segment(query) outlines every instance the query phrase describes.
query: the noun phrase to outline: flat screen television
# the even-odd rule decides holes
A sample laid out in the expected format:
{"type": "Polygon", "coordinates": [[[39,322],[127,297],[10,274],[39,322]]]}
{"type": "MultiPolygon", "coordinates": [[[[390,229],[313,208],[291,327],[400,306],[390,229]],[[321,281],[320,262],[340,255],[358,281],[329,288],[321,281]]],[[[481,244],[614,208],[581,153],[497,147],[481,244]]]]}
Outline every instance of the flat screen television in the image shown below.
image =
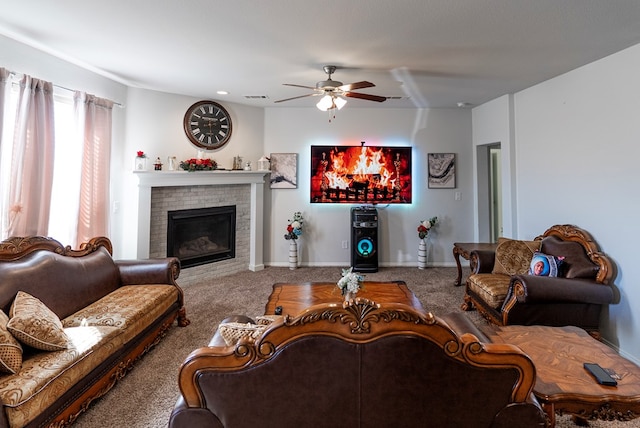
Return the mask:
{"type": "Polygon", "coordinates": [[[411,178],[412,167],[411,162],[412,147],[370,146],[311,146],[311,170],[310,203],[317,203],[386,204],[408,204],[412,203],[411,178]]]}

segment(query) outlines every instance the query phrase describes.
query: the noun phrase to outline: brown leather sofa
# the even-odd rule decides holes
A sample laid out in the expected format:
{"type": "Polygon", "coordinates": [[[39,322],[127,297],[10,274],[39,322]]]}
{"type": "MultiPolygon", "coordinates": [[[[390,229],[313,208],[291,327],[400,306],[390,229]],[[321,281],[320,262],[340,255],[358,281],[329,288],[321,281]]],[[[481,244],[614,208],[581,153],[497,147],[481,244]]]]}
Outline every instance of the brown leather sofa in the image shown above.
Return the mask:
{"type": "Polygon", "coordinates": [[[615,277],[615,266],[609,257],[604,254],[588,232],[574,225],[554,225],[530,242],[500,239],[496,251],[474,251],[470,254],[473,270],[467,279],[463,310],[478,309],[490,322],[500,325],[516,324],[520,325],[573,326],[581,327],[597,337],[599,333],[600,314],[603,306],[614,301],[612,282],[615,277]],[[563,259],[558,276],[536,276],[528,273],[533,250],[563,259]],[[519,253],[525,243],[529,251],[519,253]]]}
{"type": "MultiPolygon", "coordinates": [[[[43,426],[61,427],[72,423],[92,401],[108,392],[118,380],[126,374],[137,360],[161,339],[176,319],[181,326],[188,325],[183,304],[183,293],[176,283],[180,268],[178,259],[113,261],[111,242],[103,237],[92,239],[78,250],[73,250],[50,238],[38,237],[10,238],[0,243],[0,309],[11,318],[11,309],[19,290],[39,300],[58,317],[65,334],[69,340],[68,348],[51,352],[38,350],[22,343],[22,355],[16,373],[0,372],[0,427],[43,426]]],[[[6,343],[11,337],[10,324],[4,323],[0,357],[6,357],[5,351],[16,350],[6,343]]]]}
{"type": "MultiPolygon", "coordinates": [[[[180,397],[170,416],[169,428],[226,427],[405,427],[544,427],[546,422],[544,414],[532,391],[535,380],[535,368],[528,356],[514,346],[480,342],[479,337],[484,337],[462,312],[442,318],[420,312],[401,304],[379,305],[361,298],[347,303],[312,306],[295,318],[287,316],[274,321],[255,339],[242,338],[236,345],[226,345],[218,331],[208,346],[193,351],[184,362],[179,373],[180,397]]],[[[224,321],[251,322],[247,317],[234,317],[224,321]]]]}

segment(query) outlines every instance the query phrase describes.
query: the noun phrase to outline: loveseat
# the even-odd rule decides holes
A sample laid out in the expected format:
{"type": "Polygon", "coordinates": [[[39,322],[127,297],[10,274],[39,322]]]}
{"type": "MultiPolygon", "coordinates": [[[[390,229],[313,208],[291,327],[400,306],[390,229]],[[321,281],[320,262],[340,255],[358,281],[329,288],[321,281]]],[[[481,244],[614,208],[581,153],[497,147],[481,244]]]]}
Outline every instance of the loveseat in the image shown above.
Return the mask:
{"type": "Polygon", "coordinates": [[[0,243],[0,377],[0,427],[63,426],[73,423],[93,400],[103,395],[130,370],[136,361],[162,338],[176,319],[181,326],[189,325],[183,304],[183,293],[176,283],[180,268],[178,258],[151,260],[113,261],[111,241],[103,237],[94,238],[77,250],[66,247],[54,239],[42,237],[14,237],[0,243]]]}
{"type": "Polygon", "coordinates": [[[420,312],[401,304],[379,305],[361,297],[349,302],[312,306],[296,317],[277,317],[258,334],[239,335],[235,345],[219,333],[224,325],[245,326],[249,332],[254,325],[249,317],[238,316],[225,319],[208,346],[193,351],[184,362],[179,373],[180,397],[170,416],[169,428],[310,427],[543,427],[546,423],[544,414],[532,391],[535,380],[535,367],[527,355],[513,345],[482,343],[477,339],[481,334],[461,311],[442,318],[420,312]]]}
{"type": "Polygon", "coordinates": [[[462,310],[470,310],[476,308],[492,323],[499,325],[509,324],[559,326],[573,325],[588,331],[595,337],[599,337],[599,325],[602,306],[614,302],[614,292],[611,284],[616,275],[615,266],[609,257],[602,252],[590,233],[574,225],[554,225],[532,241],[528,241],[500,238],[495,251],[484,250],[471,252],[471,265],[474,269],[468,277],[462,310]],[[545,271],[536,272],[537,266],[544,266],[545,271]]]}

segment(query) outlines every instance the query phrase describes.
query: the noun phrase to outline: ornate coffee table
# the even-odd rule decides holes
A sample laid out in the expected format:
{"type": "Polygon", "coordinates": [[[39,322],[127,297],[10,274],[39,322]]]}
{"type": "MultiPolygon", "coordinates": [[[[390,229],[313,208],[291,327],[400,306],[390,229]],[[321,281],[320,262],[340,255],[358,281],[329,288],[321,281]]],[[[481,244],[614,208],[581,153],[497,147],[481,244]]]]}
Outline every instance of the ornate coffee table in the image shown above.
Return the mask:
{"type": "Polygon", "coordinates": [[[494,343],[509,343],[517,346],[530,356],[535,365],[537,378],[533,391],[546,412],[552,428],[555,422],[555,413],[570,413],[581,419],[630,420],[640,416],[640,367],[617,354],[613,349],[595,339],[582,329],[575,327],[517,326],[489,326],[482,329],[494,343]],[[617,386],[604,386],[597,383],[594,379],[583,367],[584,362],[596,363],[604,368],[611,369],[620,377],[617,386]]]}
{"type": "MultiPolygon", "coordinates": [[[[265,308],[265,315],[271,315],[277,313],[276,308],[281,307],[282,315],[296,315],[311,306],[326,303],[341,303],[343,298],[335,283],[321,282],[295,284],[289,283],[280,283],[274,284],[273,289],[265,308]]],[[[363,289],[359,292],[357,296],[379,303],[398,303],[410,306],[414,309],[425,312],[419,300],[403,281],[381,282],[365,281],[363,289]]]]}

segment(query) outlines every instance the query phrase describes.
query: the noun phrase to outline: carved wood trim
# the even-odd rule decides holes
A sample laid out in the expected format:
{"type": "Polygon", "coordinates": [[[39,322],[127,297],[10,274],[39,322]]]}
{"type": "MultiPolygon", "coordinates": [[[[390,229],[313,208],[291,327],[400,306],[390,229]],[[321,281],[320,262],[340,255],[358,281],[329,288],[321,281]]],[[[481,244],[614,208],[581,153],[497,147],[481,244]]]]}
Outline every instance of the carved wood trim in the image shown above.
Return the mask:
{"type": "Polygon", "coordinates": [[[588,256],[592,262],[599,266],[599,271],[596,277],[596,281],[603,284],[610,284],[616,275],[615,266],[609,258],[602,252],[590,233],[583,229],[574,225],[564,224],[566,225],[555,225],[546,230],[543,234],[535,239],[541,239],[550,236],[554,236],[564,241],[569,241],[576,242],[583,246],[588,256]]]}
{"type": "Polygon", "coordinates": [[[80,249],[75,250],[68,246],[64,246],[58,241],[50,237],[36,236],[28,236],[26,237],[12,237],[0,242],[0,261],[14,261],[26,256],[37,251],[47,251],[65,256],[80,257],[96,251],[101,247],[105,247],[111,256],[112,254],[112,245],[110,240],[105,237],[97,237],[93,238],[88,242],[81,244],[80,249]]]}
{"type": "Polygon", "coordinates": [[[585,409],[585,405],[571,405],[571,403],[561,403],[553,405],[556,413],[561,414],[567,413],[584,420],[625,421],[629,421],[638,418],[640,415],[636,412],[637,406],[630,405],[629,408],[623,408],[624,406],[619,405],[613,406],[609,403],[598,405],[594,405],[585,409]]]}
{"type": "Polygon", "coordinates": [[[519,373],[519,378],[512,390],[512,401],[523,402],[529,398],[535,381],[535,369],[529,357],[513,345],[481,343],[473,334],[466,334],[460,337],[442,320],[430,313],[417,312],[407,305],[395,304],[381,305],[367,299],[357,298],[342,304],[324,304],[311,307],[296,317],[287,316],[275,322],[254,342],[242,340],[234,347],[207,347],[194,350],[183,363],[179,375],[179,386],[188,407],[205,407],[204,397],[198,382],[199,375],[205,372],[222,372],[237,371],[261,364],[278,354],[287,344],[307,336],[332,336],[351,343],[364,344],[391,335],[410,335],[424,338],[440,346],[445,355],[464,363],[483,368],[513,368],[519,373]]]}

